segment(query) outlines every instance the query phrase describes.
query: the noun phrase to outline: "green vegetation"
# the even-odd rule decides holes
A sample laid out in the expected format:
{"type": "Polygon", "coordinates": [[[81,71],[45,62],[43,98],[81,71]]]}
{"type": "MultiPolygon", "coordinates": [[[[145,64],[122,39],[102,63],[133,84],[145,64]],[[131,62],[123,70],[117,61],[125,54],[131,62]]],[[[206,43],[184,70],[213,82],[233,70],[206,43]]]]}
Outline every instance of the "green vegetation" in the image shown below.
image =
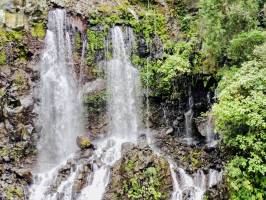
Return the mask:
{"type": "Polygon", "coordinates": [[[16,71],[15,72],[13,76],[14,77],[13,82],[17,87],[20,91],[22,91],[26,89],[27,89],[28,85],[28,82],[25,72],[18,70],[16,71]]]}
{"type": "Polygon", "coordinates": [[[258,45],[263,44],[266,38],[266,33],[258,30],[253,30],[248,32],[243,32],[238,35],[237,35],[231,40],[229,45],[227,49],[227,54],[229,59],[231,59],[234,64],[241,63],[250,59],[251,59],[252,54],[254,47],[258,45]]]}
{"type": "Polygon", "coordinates": [[[5,188],[5,192],[7,200],[12,200],[17,198],[19,199],[23,199],[24,195],[23,189],[19,187],[15,187],[12,186],[5,188]]]}
{"type": "MultiPolygon", "coordinates": [[[[143,199],[147,200],[152,199],[157,200],[161,199],[162,195],[159,191],[160,184],[160,180],[158,176],[158,169],[154,167],[149,167],[145,169],[145,170],[142,174],[134,175],[128,182],[124,181],[124,191],[127,195],[129,199],[143,199]]],[[[135,164],[131,162],[133,161],[127,163],[126,171],[130,170],[128,169],[133,169],[134,165],[135,164]]]]}
{"type": "MultiPolygon", "coordinates": [[[[265,15],[266,0],[199,0],[197,5],[194,0],[167,0],[168,7],[165,7],[155,0],[120,0],[112,5],[105,3],[101,4],[97,10],[88,17],[88,29],[86,34],[88,41],[87,63],[92,74],[96,76],[103,74],[95,67],[95,63],[103,58],[110,59],[110,44],[109,29],[115,25],[128,26],[133,29],[138,42],[131,56],[132,63],[139,68],[143,85],[149,89],[149,96],[174,101],[173,103],[178,103],[183,94],[179,88],[179,83],[185,80],[193,84],[195,79],[201,79],[206,86],[211,77],[217,86],[217,101],[212,110],[215,117],[217,132],[221,135],[225,148],[229,153],[226,168],[226,177],[231,199],[236,200],[261,200],[266,199],[266,102],[266,35],[265,31],[266,25],[265,15]]],[[[162,168],[155,165],[139,170],[137,174],[132,173],[138,164],[136,160],[128,160],[122,170],[127,177],[123,184],[123,193],[130,199],[161,199],[165,196],[160,189],[162,185],[161,174],[162,168]]],[[[13,64],[17,61],[27,61],[27,47],[24,43],[23,31],[9,30],[0,29],[0,65],[13,64]]],[[[106,111],[106,90],[85,96],[85,103],[89,113],[98,114],[106,111]]],[[[190,164],[194,170],[202,165],[202,152],[196,148],[180,159],[190,164]]],[[[8,156],[17,162],[25,152],[22,144],[9,148],[0,148],[0,157],[8,156]]],[[[29,30],[34,38],[43,39],[45,35],[45,23],[36,21],[29,30]]],[[[26,89],[28,81],[26,75],[16,70],[12,81],[20,89],[26,89]]],[[[14,188],[9,188],[5,191],[10,200],[21,195],[20,189],[14,188]]],[[[80,34],[75,34],[74,39],[76,53],[82,48],[82,39],[80,34]]],[[[6,91],[0,90],[0,97],[4,95],[6,91]]],[[[81,145],[89,146],[88,141],[81,145]]]]}
{"type": "Polygon", "coordinates": [[[38,23],[34,24],[31,28],[31,34],[32,36],[40,39],[44,39],[46,33],[45,32],[45,27],[44,23],[38,23]]]}
{"type": "Polygon", "coordinates": [[[219,103],[214,106],[213,110],[216,116],[216,122],[217,130],[222,134],[225,144],[236,154],[228,164],[227,168],[228,172],[228,182],[231,192],[232,199],[266,199],[266,189],[265,185],[266,181],[265,175],[266,175],[266,121],[266,106],[265,102],[266,96],[265,92],[266,90],[266,70],[265,66],[266,62],[266,44],[262,45],[254,50],[255,58],[252,60],[244,63],[241,68],[228,71],[219,85],[219,103]]]}
{"type": "Polygon", "coordinates": [[[88,46],[88,51],[87,55],[88,55],[87,59],[87,63],[91,66],[95,63],[96,55],[97,52],[105,50],[104,49],[105,39],[107,36],[107,31],[105,30],[93,30],[89,29],[87,30],[88,46]]]}
{"type": "Polygon", "coordinates": [[[181,157],[181,160],[185,163],[189,163],[190,165],[192,170],[198,170],[204,163],[202,159],[203,155],[203,153],[201,149],[195,148],[193,149],[185,154],[185,155],[181,157]]]}
{"type": "Polygon", "coordinates": [[[85,97],[85,104],[88,110],[88,113],[95,113],[93,114],[104,112],[106,108],[106,106],[107,94],[105,90],[103,91],[102,91],[90,94],[85,97]]]}
{"type": "Polygon", "coordinates": [[[16,162],[18,161],[24,156],[25,152],[25,146],[22,145],[25,145],[21,143],[17,143],[14,147],[10,148],[11,147],[6,147],[0,148],[0,156],[3,157],[8,156],[11,160],[16,162]]]}
{"type": "Polygon", "coordinates": [[[0,65],[2,65],[6,64],[7,59],[6,52],[3,50],[1,50],[0,53],[0,65]]]}
{"type": "Polygon", "coordinates": [[[0,48],[1,46],[0,53],[0,65],[8,64],[7,63],[8,60],[9,62],[9,64],[14,62],[15,61],[23,61],[27,60],[27,50],[26,45],[23,44],[23,32],[21,31],[17,31],[13,30],[9,31],[2,28],[0,28],[0,48]],[[10,55],[8,54],[12,54],[12,56],[10,55]],[[8,49],[8,53],[7,50],[7,48],[8,49]]]}
{"type": "Polygon", "coordinates": [[[225,59],[225,55],[226,49],[231,39],[236,35],[244,31],[249,31],[255,28],[258,22],[257,20],[258,10],[258,2],[255,0],[249,0],[245,1],[239,0],[230,1],[224,0],[200,0],[200,6],[198,24],[198,32],[201,39],[203,43],[202,46],[202,50],[206,56],[205,65],[209,65],[210,68],[214,68],[221,67],[224,63],[225,59]]]}

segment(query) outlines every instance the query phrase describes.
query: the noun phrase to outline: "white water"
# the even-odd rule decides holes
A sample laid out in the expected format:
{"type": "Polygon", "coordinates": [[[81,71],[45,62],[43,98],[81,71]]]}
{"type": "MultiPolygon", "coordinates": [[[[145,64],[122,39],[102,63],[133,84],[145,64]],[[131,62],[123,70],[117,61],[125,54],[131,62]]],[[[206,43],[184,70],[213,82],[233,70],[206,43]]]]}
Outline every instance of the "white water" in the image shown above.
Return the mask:
{"type": "Polygon", "coordinates": [[[45,41],[45,49],[42,56],[41,67],[40,100],[41,101],[39,111],[39,123],[42,129],[40,139],[38,146],[39,153],[38,164],[41,169],[48,169],[55,166],[76,150],[76,145],[75,143],[76,137],[84,132],[81,122],[82,105],[78,87],[74,75],[72,63],[72,53],[69,32],[66,31],[66,26],[67,20],[65,11],[61,10],[56,10],[49,13],[48,24],[48,29],[45,41]]]}
{"type": "Polygon", "coordinates": [[[191,88],[191,87],[190,85],[188,93],[189,97],[188,101],[189,109],[185,114],[185,130],[186,132],[185,137],[184,139],[186,143],[191,144],[192,144],[193,140],[192,135],[192,128],[193,112],[193,104],[194,104],[191,88]]]}
{"type": "Polygon", "coordinates": [[[218,140],[215,137],[215,131],[214,124],[214,120],[212,115],[208,115],[207,119],[206,130],[206,143],[208,147],[214,147],[218,144],[218,140]]]}
{"type": "MultiPolygon", "coordinates": [[[[41,128],[41,135],[38,144],[38,161],[37,172],[33,186],[30,189],[30,199],[34,200],[49,199],[56,198],[46,194],[49,187],[56,175],[58,170],[77,149],[76,142],[76,137],[84,133],[82,121],[82,95],[78,86],[78,82],[73,69],[72,50],[72,46],[70,38],[70,33],[67,29],[68,25],[68,21],[64,10],[57,9],[48,13],[48,28],[45,40],[45,48],[43,52],[40,67],[41,67],[40,100],[40,106],[38,110],[39,117],[38,122],[41,128]]],[[[58,188],[59,192],[69,185],[66,181],[62,186],[58,188]]]]}
{"type": "Polygon", "coordinates": [[[185,172],[185,170],[177,166],[170,157],[163,152],[157,147],[154,145],[155,143],[151,132],[148,131],[146,135],[148,144],[158,156],[163,156],[168,161],[170,169],[172,179],[173,189],[170,200],[202,200],[207,189],[221,182],[223,173],[213,169],[209,169],[208,174],[204,174],[203,170],[198,170],[197,173],[190,175],[185,172]]]}
{"type": "Polygon", "coordinates": [[[126,30],[126,36],[122,31],[120,27],[114,27],[111,31],[113,54],[113,58],[107,64],[107,89],[109,97],[108,102],[109,128],[109,134],[107,138],[97,142],[97,149],[95,156],[102,161],[102,166],[93,165],[95,170],[93,177],[92,184],[88,185],[83,191],[79,199],[84,200],[90,199],[95,200],[101,200],[105,191],[106,186],[109,182],[110,167],[118,160],[121,158],[121,148],[123,143],[130,142],[136,142],[137,140],[140,124],[139,117],[140,83],[138,71],[132,65],[129,58],[127,48],[125,44],[125,38],[130,42],[134,40],[132,32],[126,30]]]}
{"type": "MultiPolygon", "coordinates": [[[[108,86],[107,90],[109,98],[108,101],[109,127],[109,132],[106,138],[95,141],[95,145],[97,149],[90,161],[93,166],[93,172],[88,178],[88,185],[75,197],[73,191],[73,186],[78,175],[81,164],[77,164],[76,169],[71,171],[69,177],[60,183],[56,190],[51,193],[49,189],[53,184],[60,168],[66,164],[66,161],[61,163],[57,162],[57,166],[50,170],[36,175],[35,183],[30,189],[30,200],[56,200],[59,198],[65,200],[70,200],[74,199],[85,200],[89,199],[94,200],[102,200],[106,187],[109,182],[110,168],[115,162],[121,158],[121,152],[122,144],[129,142],[136,142],[140,125],[139,118],[140,83],[138,71],[134,68],[130,62],[125,43],[126,39],[131,42],[134,40],[132,32],[127,30],[125,35],[119,27],[114,27],[111,31],[113,54],[113,59],[107,62],[107,78],[108,86]]],[[[44,53],[49,55],[49,61],[51,61],[50,57],[58,51],[62,53],[62,49],[55,48],[56,44],[55,37],[51,37],[55,34],[57,39],[61,40],[61,36],[67,35],[64,31],[63,21],[65,21],[65,13],[61,10],[56,10],[49,13],[49,23],[54,20],[60,22],[57,31],[61,34],[54,33],[50,29],[47,31],[46,46],[44,53]]],[[[43,62],[47,68],[58,68],[56,58],[50,63],[43,62]]],[[[49,154],[48,148],[55,148],[48,144],[47,148],[42,150],[43,155],[49,154]]],[[[69,108],[68,116],[77,115],[75,110],[69,108]]],[[[60,115],[61,110],[53,109],[51,115],[60,115]]],[[[47,78],[55,77],[56,72],[52,71],[47,76],[47,78]]],[[[53,97],[53,93],[44,94],[48,99],[53,97]]],[[[64,143],[60,140],[62,149],[68,149],[68,147],[64,147],[64,143]]],[[[69,155],[65,154],[64,161],[72,157],[69,155]]],[[[71,138],[72,142],[75,142],[76,137],[66,136],[71,138]]],[[[48,85],[46,90],[53,89],[52,85],[48,85]]],[[[61,132],[57,131],[55,134],[61,136],[61,132]]],[[[61,55],[60,60],[66,62],[61,55]]],[[[61,94],[65,91],[56,91],[61,94]]],[[[72,101],[65,105],[70,104],[76,101],[72,101]]],[[[67,65],[63,65],[59,67],[67,67],[67,65]]],[[[65,76],[66,74],[63,73],[59,75],[65,76]]],[[[72,45],[65,45],[66,48],[72,45]]],[[[65,123],[71,123],[66,120],[65,123]]],[[[68,125],[62,124],[63,127],[68,125]]],[[[66,51],[71,53],[71,50],[66,51]]],[[[59,68],[62,70],[68,70],[59,68]]],[[[64,138],[67,140],[70,138],[64,138]]]]}

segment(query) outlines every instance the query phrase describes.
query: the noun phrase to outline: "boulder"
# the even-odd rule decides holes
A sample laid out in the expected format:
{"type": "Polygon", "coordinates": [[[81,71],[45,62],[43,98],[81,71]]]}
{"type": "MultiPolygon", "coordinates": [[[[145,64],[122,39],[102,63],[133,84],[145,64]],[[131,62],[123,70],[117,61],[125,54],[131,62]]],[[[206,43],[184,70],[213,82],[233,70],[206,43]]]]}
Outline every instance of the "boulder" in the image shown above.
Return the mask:
{"type": "Polygon", "coordinates": [[[202,136],[207,137],[214,134],[214,118],[211,116],[207,116],[207,117],[202,119],[197,122],[197,128],[199,132],[202,136]]]}
{"type": "Polygon", "coordinates": [[[91,142],[89,138],[85,136],[78,136],[76,140],[76,142],[80,149],[84,150],[87,149],[93,149],[94,147],[94,146],[91,142]]]}
{"type": "Polygon", "coordinates": [[[104,200],[121,199],[128,200],[130,195],[133,191],[139,195],[139,199],[155,199],[154,194],[160,194],[162,199],[169,199],[172,191],[172,181],[171,174],[168,162],[162,157],[155,154],[148,146],[144,147],[128,143],[123,146],[124,147],[122,157],[119,161],[116,162],[111,171],[111,176],[112,178],[107,188],[104,200]],[[155,193],[149,192],[153,189],[155,193]]]}
{"type": "Polygon", "coordinates": [[[172,135],[174,132],[174,128],[172,127],[170,127],[166,132],[167,135],[172,135]]]}

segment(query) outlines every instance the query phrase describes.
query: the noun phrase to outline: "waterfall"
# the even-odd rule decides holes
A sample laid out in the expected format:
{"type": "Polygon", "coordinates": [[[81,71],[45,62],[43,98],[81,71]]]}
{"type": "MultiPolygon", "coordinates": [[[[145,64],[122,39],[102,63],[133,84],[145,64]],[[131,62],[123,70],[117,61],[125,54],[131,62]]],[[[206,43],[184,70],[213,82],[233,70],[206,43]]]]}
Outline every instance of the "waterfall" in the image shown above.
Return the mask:
{"type": "Polygon", "coordinates": [[[185,130],[186,132],[184,140],[189,144],[191,144],[193,142],[192,135],[192,128],[193,112],[193,106],[194,102],[193,99],[191,86],[190,85],[188,92],[189,97],[188,102],[189,110],[184,114],[185,116],[185,130]]]}
{"type": "Polygon", "coordinates": [[[116,135],[116,137],[122,138],[126,138],[135,140],[138,133],[139,122],[138,105],[138,87],[140,83],[138,77],[138,70],[133,67],[128,56],[126,52],[127,51],[124,40],[123,33],[119,27],[114,27],[111,32],[112,37],[113,53],[113,59],[108,63],[107,70],[107,81],[108,93],[110,97],[108,103],[110,122],[110,131],[112,135],[116,135]]]}
{"type": "Polygon", "coordinates": [[[84,132],[82,121],[82,95],[77,78],[75,75],[72,56],[71,32],[68,29],[69,25],[65,10],[57,9],[53,11],[50,11],[48,17],[48,28],[45,40],[45,48],[42,55],[40,66],[40,85],[39,92],[40,104],[38,110],[38,123],[41,128],[40,137],[38,144],[38,161],[34,183],[30,190],[30,199],[34,200],[45,199],[51,199],[45,194],[56,175],[58,167],[62,165],[77,149],[76,142],[76,137],[84,132]]]}
{"type": "Polygon", "coordinates": [[[206,125],[206,143],[208,147],[214,147],[218,144],[218,140],[219,139],[215,138],[215,132],[214,121],[214,117],[212,115],[208,115],[206,125]]]}
{"type": "Polygon", "coordinates": [[[38,144],[39,158],[38,164],[41,169],[48,169],[57,165],[76,150],[76,137],[84,132],[81,122],[82,116],[82,103],[80,94],[73,67],[71,43],[70,38],[70,34],[67,30],[67,19],[65,11],[57,9],[49,13],[48,20],[48,28],[45,41],[45,48],[42,56],[41,65],[40,101],[39,116],[39,123],[42,129],[40,139],[38,144]]]}
{"type": "Polygon", "coordinates": [[[109,182],[110,168],[113,164],[121,158],[121,152],[122,144],[129,142],[136,142],[140,125],[139,117],[140,83],[138,70],[132,66],[129,57],[130,46],[126,46],[125,42],[126,38],[130,44],[134,39],[133,35],[131,31],[126,31],[126,34],[122,32],[121,27],[115,27],[111,29],[112,47],[112,54],[113,56],[111,60],[107,62],[106,70],[107,74],[107,81],[108,105],[109,127],[108,137],[106,139],[97,141],[97,150],[95,154],[96,158],[101,160],[102,165],[100,166],[94,163],[94,171],[92,183],[85,188],[82,192],[79,199],[82,200],[90,199],[95,200],[101,200],[104,194],[106,186],[109,182]]]}

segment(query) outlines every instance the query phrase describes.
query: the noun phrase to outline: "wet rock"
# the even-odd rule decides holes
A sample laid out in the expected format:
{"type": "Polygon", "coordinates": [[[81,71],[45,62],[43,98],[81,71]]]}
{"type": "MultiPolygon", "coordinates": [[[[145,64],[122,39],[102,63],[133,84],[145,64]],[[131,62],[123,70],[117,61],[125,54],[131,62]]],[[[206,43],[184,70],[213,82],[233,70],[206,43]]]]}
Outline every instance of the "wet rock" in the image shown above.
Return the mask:
{"type": "Polygon", "coordinates": [[[172,135],[174,132],[174,128],[172,127],[170,127],[166,132],[167,135],[172,135]]]}
{"type": "Polygon", "coordinates": [[[133,149],[135,145],[133,143],[127,142],[125,143],[123,143],[121,148],[123,149],[121,151],[122,155],[124,155],[129,151],[133,149]]]}
{"type": "Polygon", "coordinates": [[[102,91],[102,90],[106,89],[106,85],[104,80],[102,79],[97,79],[91,82],[86,83],[83,87],[84,94],[88,95],[89,94],[102,91]]]}
{"type": "Polygon", "coordinates": [[[7,163],[11,161],[10,157],[8,156],[4,156],[3,159],[3,161],[7,163]]]}
{"type": "Polygon", "coordinates": [[[206,196],[208,200],[227,200],[231,199],[229,197],[229,192],[227,187],[226,184],[225,177],[222,182],[221,182],[217,185],[214,186],[210,188],[206,191],[205,196],[206,196]]]}
{"type": "Polygon", "coordinates": [[[207,137],[209,134],[214,133],[214,118],[213,118],[210,116],[207,117],[202,119],[197,122],[197,128],[199,132],[202,136],[207,137]]]}
{"type": "Polygon", "coordinates": [[[86,149],[82,151],[80,155],[80,158],[90,158],[93,154],[93,153],[92,149],[86,149]]]}
{"type": "Polygon", "coordinates": [[[94,147],[94,146],[91,142],[88,137],[84,136],[78,136],[76,140],[77,145],[83,150],[88,149],[93,149],[94,147]]]}
{"type": "Polygon", "coordinates": [[[9,117],[13,117],[18,114],[22,112],[23,111],[23,107],[21,106],[13,108],[7,105],[5,105],[3,111],[3,113],[4,117],[9,118],[9,117]]]}
{"type": "Polygon", "coordinates": [[[195,188],[191,187],[189,188],[187,188],[187,189],[183,191],[182,195],[182,199],[184,200],[188,200],[196,198],[195,197],[195,192],[196,194],[195,188]]]}
{"type": "Polygon", "coordinates": [[[19,178],[21,178],[25,180],[28,184],[32,183],[33,179],[33,177],[30,169],[18,169],[20,170],[16,170],[15,172],[19,178]]]}
{"type": "Polygon", "coordinates": [[[159,36],[157,35],[155,35],[151,48],[151,54],[153,57],[154,58],[158,59],[163,57],[164,50],[163,48],[163,44],[159,36]]]}
{"type": "Polygon", "coordinates": [[[139,148],[143,148],[143,149],[149,146],[148,145],[146,134],[141,134],[138,138],[138,144],[139,148]]]}

